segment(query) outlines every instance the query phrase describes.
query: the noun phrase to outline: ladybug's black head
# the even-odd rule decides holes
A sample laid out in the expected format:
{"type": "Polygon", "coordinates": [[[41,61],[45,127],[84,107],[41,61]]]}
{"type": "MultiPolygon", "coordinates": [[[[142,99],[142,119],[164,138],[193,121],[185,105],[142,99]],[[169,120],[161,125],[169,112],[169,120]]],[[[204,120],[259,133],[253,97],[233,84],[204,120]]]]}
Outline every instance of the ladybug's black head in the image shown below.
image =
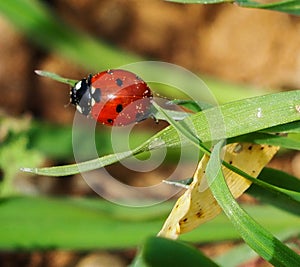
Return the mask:
{"type": "Polygon", "coordinates": [[[85,78],[79,81],[71,88],[70,97],[70,102],[74,105],[75,105],[77,110],[81,113],[86,116],[90,113],[92,106],[91,84],[91,80],[92,76],[90,74],[87,79],[85,78]]]}

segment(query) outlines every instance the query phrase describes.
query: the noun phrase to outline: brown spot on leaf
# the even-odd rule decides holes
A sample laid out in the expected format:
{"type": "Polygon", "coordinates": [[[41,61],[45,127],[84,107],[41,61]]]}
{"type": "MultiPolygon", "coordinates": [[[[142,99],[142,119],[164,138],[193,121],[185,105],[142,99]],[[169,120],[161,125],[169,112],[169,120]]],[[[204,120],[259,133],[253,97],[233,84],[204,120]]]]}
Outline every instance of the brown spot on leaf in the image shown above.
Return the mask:
{"type": "Polygon", "coordinates": [[[196,214],[197,218],[199,218],[203,215],[202,211],[198,211],[196,214]]]}

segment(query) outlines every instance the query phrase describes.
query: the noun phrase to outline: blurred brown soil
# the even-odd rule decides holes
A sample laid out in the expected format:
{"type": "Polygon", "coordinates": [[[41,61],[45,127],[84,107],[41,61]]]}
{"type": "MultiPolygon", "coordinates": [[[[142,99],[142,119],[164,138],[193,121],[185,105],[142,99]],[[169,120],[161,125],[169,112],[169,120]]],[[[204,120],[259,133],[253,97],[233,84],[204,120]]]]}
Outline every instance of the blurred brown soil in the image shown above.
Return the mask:
{"type": "MultiPolygon", "coordinates": [[[[141,55],[149,59],[162,60],[178,64],[198,73],[209,74],[232,82],[252,84],[261,87],[270,87],[282,89],[296,89],[300,87],[300,58],[299,54],[300,48],[300,21],[298,17],[276,12],[242,8],[230,4],[222,5],[186,5],[170,3],[160,1],[88,0],[67,0],[65,1],[51,1],[53,10],[69,24],[97,38],[101,38],[116,46],[141,55]]],[[[64,75],[81,77],[86,72],[63,59],[39,49],[21,34],[15,31],[5,19],[0,18],[0,30],[5,33],[0,41],[0,56],[2,60],[0,67],[0,87],[1,93],[0,106],[14,115],[29,110],[46,120],[63,123],[70,122],[72,118],[71,111],[63,109],[66,114],[61,118],[61,113],[53,110],[60,110],[68,101],[68,96],[64,90],[52,90],[60,85],[44,80],[33,74],[33,70],[39,68],[48,69],[64,75]]]]}

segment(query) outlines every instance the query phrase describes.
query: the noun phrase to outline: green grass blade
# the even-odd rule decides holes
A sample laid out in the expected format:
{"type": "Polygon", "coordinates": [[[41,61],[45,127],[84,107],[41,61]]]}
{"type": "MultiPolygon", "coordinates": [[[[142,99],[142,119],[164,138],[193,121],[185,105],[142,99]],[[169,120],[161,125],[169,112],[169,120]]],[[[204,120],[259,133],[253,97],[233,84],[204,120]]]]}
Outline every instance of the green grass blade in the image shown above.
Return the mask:
{"type": "Polygon", "coordinates": [[[67,84],[73,87],[74,87],[78,80],[74,80],[66,78],[63,77],[55,73],[50,72],[41,70],[35,70],[35,73],[40,76],[49,78],[59,82],[67,84]]]}
{"type": "Polygon", "coordinates": [[[245,135],[236,137],[228,140],[228,143],[241,142],[250,142],[258,144],[266,144],[274,146],[279,146],[282,148],[284,148],[296,150],[300,150],[300,140],[295,139],[290,136],[282,135],[269,134],[260,132],[256,132],[245,135]]]}
{"type": "Polygon", "coordinates": [[[284,125],[281,125],[275,126],[264,130],[266,131],[264,132],[273,133],[271,132],[276,133],[280,132],[285,133],[294,133],[299,134],[300,132],[300,123],[299,121],[295,121],[295,122],[288,123],[284,125]]]}
{"type": "Polygon", "coordinates": [[[300,180],[297,178],[285,172],[278,170],[270,168],[264,168],[260,174],[258,178],[261,180],[271,184],[275,186],[283,188],[288,190],[292,190],[296,192],[300,192],[300,180]]]}
{"type": "Polygon", "coordinates": [[[258,178],[259,179],[269,184],[269,187],[263,187],[257,184],[253,184],[246,192],[262,202],[270,204],[277,207],[294,214],[300,215],[300,183],[299,179],[281,171],[273,169],[268,168],[264,168],[260,174],[258,178]]]}
{"type": "Polygon", "coordinates": [[[234,2],[234,0],[167,0],[168,2],[172,2],[188,4],[212,4],[228,2],[234,2]]]}
{"type": "Polygon", "coordinates": [[[270,10],[283,12],[294,15],[300,15],[300,5],[299,0],[292,0],[282,1],[265,4],[260,3],[252,1],[236,0],[235,3],[242,7],[255,8],[265,9],[270,10]]]}
{"type": "Polygon", "coordinates": [[[247,193],[248,193],[257,199],[263,202],[263,203],[267,203],[297,215],[300,216],[300,195],[298,192],[297,196],[292,190],[291,192],[283,193],[275,188],[273,190],[269,190],[264,187],[261,187],[256,184],[253,184],[250,189],[248,189],[247,193]],[[293,196],[293,192],[295,194],[296,196],[293,196]]]}
{"type": "Polygon", "coordinates": [[[210,153],[209,149],[204,146],[201,141],[195,134],[192,130],[192,128],[193,124],[189,120],[189,118],[183,121],[177,123],[166,111],[157,104],[154,101],[153,105],[157,111],[163,115],[164,119],[168,121],[174,128],[193,143],[198,148],[204,153],[210,154],[210,153]]]}
{"type": "MultiPolygon", "coordinates": [[[[242,265],[258,257],[257,253],[256,253],[246,244],[243,244],[236,246],[223,254],[213,259],[223,267],[241,266],[242,265]]],[[[286,230],[276,235],[281,241],[287,240],[296,236],[299,235],[299,229],[296,230],[294,229],[290,230],[286,230]]]]}
{"type": "Polygon", "coordinates": [[[89,200],[81,200],[61,198],[62,199],[38,198],[23,198],[12,198],[2,199],[0,204],[0,223],[1,227],[0,232],[1,237],[0,244],[1,249],[47,249],[51,248],[72,249],[115,248],[131,247],[141,243],[147,235],[154,235],[158,230],[162,222],[161,217],[170,209],[169,205],[163,204],[159,206],[144,209],[132,208],[124,208],[99,199],[89,200]]]}
{"type": "Polygon", "coordinates": [[[83,172],[93,170],[107,166],[111,164],[119,161],[119,160],[128,158],[134,155],[133,151],[129,151],[127,152],[117,153],[111,154],[92,160],[80,163],[67,165],[63,166],[40,168],[30,168],[24,167],[20,169],[21,171],[33,173],[41,175],[50,176],[63,176],[76,174],[80,172],[83,172]]]}
{"type": "Polygon", "coordinates": [[[262,139],[261,140],[257,139],[256,142],[256,143],[260,144],[264,144],[263,143],[275,146],[279,146],[282,148],[290,149],[295,150],[300,150],[300,140],[296,140],[287,136],[278,136],[275,138],[271,136],[270,138],[262,139]]]}
{"type": "Polygon", "coordinates": [[[276,266],[297,266],[300,261],[300,256],[290,249],[262,227],[240,207],[231,194],[227,186],[221,170],[220,151],[224,143],[220,142],[214,147],[206,172],[207,178],[211,185],[210,187],[219,205],[220,205],[224,212],[233,224],[238,232],[249,246],[266,260],[276,266]]]}
{"type": "Polygon", "coordinates": [[[265,4],[257,2],[250,0],[251,1],[245,0],[167,0],[171,2],[190,4],[206,4],[227,3],[234,3],[242,7],[253,8],[266,9],[270,10],[283,12],[295,15],[300,15],[300,5],[299,0],[293,0],[279,1],[271,3],[265,4]]]}
{"type": "MultiPolygon", "coordinates": [[[[10,197],[12,198],[2,198],[0,205],[0,249],[48,249],[52,248],[69,249],[80,249],[107,248],[105,249],[132,247],[143,243],[146,237],[157,234],[174,203],[167,202],[147,208],[131,208],[119,206],[97,198],[89,199],[55,198],[10,197]]],[[[209,242],[240,238],[228,220],[223,214],[215,219],[190,233],[183,235],[181,239],[191,242],[209,242]]],[[[254,215],[260,223],[275,232],[282,232],[285,228],[299,229],[300,219],[288,213],[265,206],[260,207],[246,206],[247,211],[254,215]]]]}
{"type": "Polygon", "coordinates": [[[203,266],[210,267],[214,267],[219,266],[195,248],[186,244],[181,242],[159,237],[152,237],[147,239],[142,249],[141,258],[145,265],[146,266],[164,267],[169,266],[179,267],[184,266],[194,267],[203,266]]]}
{"type": "MultiPolygon", "coordinates": [[[[193,124],[194,134],[203,142],[209,142],[212,138],[211,133],[215,139],[220,139],[229,138],[261,130],[290,122],[299,121],[300,117],[299,107],[300,99],[300,91],[289,91],[246,99],[229,103],[200,112],[186,119],[193,124]],[[222,113],[222,118],[219,117],[222,113]],[[221,126],[224,122],[224,127],[221,126]]],[[[176,130],[173,126],[169,126],[152,137],[140,146],[133,150],[115,155],[109,155],[93,160],[81,163],[79,165],[81,171],[87,171],[103,167],[116,162],[130,156],[154,149],[158,149],[162,147],[178,147],[190,143],[189,139],[180,138],[176,130]]],[[[75,164],[63,166],[46,168],[24,168],[21,170],[42,175],[57,176],[63,176],[78,173],[79,169],[75,164]]]]}

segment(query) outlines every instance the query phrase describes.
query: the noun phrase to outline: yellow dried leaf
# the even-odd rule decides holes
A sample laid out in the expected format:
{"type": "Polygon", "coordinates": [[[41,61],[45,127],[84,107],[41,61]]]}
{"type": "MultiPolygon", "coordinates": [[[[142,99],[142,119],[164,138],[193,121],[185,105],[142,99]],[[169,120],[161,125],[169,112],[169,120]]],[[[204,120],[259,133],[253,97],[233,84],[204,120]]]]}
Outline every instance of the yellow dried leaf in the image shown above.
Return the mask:
{"type": "MultiPolygon", "coordinates": [[[[179,198],[158,235],[169,238],[176,239],[178,235],[192,230],[201,224],[217,216],[221,211],[221,209],[211,192],[207,184],[205,176],[205,172],[209,157],[205,155],[199,163],[191,184],[184,194],[179,198]]],[[[251,176],[256,178],[263,168],[272,158],[276,153],[280,147],[247,143],[235,143],[227,145],[223,148],[224,156],[223,160],[236,167],[242,170],[251,176]]],[[[251,185],[250,181],[222,166],[222,170],[227,183],[232,195],[236,198],[242,195],[245,190],[251,185]]]]}

